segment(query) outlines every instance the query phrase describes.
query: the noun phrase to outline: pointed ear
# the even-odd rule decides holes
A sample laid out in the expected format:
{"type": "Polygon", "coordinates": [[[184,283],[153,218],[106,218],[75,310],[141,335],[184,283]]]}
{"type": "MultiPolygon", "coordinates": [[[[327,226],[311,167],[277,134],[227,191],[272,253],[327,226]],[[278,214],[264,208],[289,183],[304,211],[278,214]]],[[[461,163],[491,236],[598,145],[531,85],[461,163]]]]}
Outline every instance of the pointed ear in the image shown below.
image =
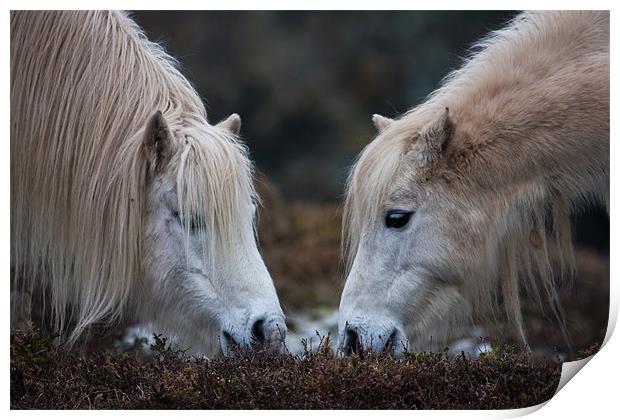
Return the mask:
{"type": "Polygon", "coordinates": [[[157,111],[154,115],[152,115],[147,123],[144,140],[145,151],[152,168],[160,171],[168,162],[172,155],[172,137],[167,123],[161,112],[157,111]]]}
{"type": "Polygon", "coordinates": [[[233,113],[226,119],[218,123],[217,126],[227,130],[236,135],[240,133],[241,120],[239,114],[233,113]]]}
{"type": "Polygon", "coordinates": [[[442,151],[444,146],[451,136],[453,129],[453,124],[449,116],[449,109],[446,107],[439,117],[425,127],[420,133],[421,140],[424,141],[423,150],[423,157],[428,163],[438,160],[441,156],[442,151]]]}
{"type": "Polygon", "coordinates": [[[394,121],[395,120],[380,115],[378,114],[373,114],[372,119],[373,122],[378,131],[382,131],[384,129],[394,121]]]}

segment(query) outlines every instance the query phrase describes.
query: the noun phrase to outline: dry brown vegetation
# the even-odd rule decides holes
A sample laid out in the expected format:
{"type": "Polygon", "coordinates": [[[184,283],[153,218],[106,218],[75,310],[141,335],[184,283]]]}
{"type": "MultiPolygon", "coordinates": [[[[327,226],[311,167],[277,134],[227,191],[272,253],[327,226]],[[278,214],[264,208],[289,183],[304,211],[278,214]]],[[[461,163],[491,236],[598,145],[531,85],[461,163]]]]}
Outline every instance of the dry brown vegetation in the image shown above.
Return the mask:
{"type": "Polygon", "coordinates": [[[165,342],[159,339],[151,357],[147,359],[140,352],[127,352],[114,356],[106,352],[97,352],[86,357],[58,351],[47,338],[41,337],[35,330],[11,334],[11,408],[57,408],[80,409],[98,408],[149,409],[157,408],[212,409],[427,409],[519,408],[538,404],[551,398],[557,386],[560,370],[559,365],[546,362],[532,362],[528,355],[505,347],[474,360],[463,357],[449,358],[444,354],[408,354],[404,358],[366,354],[337,359],[326,346],[323,351],[298,356],[263,353],[240,353],[236,356],[214,360],[187,360],[179,354],[165,349],[165,342]]]}

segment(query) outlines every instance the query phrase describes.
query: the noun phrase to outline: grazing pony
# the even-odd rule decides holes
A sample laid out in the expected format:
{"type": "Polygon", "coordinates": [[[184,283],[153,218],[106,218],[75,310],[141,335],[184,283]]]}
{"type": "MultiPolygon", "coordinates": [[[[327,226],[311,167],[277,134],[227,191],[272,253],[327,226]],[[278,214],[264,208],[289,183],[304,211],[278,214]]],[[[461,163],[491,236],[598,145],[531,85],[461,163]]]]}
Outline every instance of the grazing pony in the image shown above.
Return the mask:
{"type": "Polygon", "coordinates": [[[348,352],[360,344],[378,351],[391,344],[408,343],[411,349],[440,349],[451,330],[468,322],[494,321],[502,312],[526,345],[520,305],[521,292],[529,292],[545,310],[553,313],[566,334],[551,263],[556,257],[562,264],[561,277],[570,278],[574,270],[570,214],[581,206],[593,204],[609,205],[609,12],[530,12],[519,15],[505,28],[493,33],[475,47],[475,52],[460,69],[450,74],[426,101],[395,120],[375,115],[373,119],[379,134],[361,153],[349,177],[344,218],[345,251],[349,259],[349,270],[340,305],[339,333],[342,345],[348,352]]]}
{"type": "Polygon", "coordinates": [[[94,326],[112,326],[122,322],[152,323],[155,330],[177,338],[179,344],[201,354],[227,353],[235,342],[240,345],[262,343],[279,347],[285,330],[284,319],[272,281],[256,246],[253,214],[257,198],[253,187],[252,168],[246,149],[237,138],[240,122],[236,113],[218,125],[209,125],[202,101],[172,60],[158,45],[148,41],[142,31],[126,14],[119,12],[11,12],[11,220],[12,324],[42,308],[29,306],[34,297],[42,294],[46,313],[51,314],[52,327],[68,347],[85,338],[94,326]]]}

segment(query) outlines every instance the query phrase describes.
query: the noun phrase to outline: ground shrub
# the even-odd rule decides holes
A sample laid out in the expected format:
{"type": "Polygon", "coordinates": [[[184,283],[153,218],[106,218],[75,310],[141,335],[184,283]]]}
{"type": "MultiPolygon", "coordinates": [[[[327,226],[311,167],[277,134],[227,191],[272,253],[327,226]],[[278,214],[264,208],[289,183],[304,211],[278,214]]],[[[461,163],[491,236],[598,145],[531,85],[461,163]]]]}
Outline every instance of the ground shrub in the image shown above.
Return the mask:
{"type": "Polygon", "coordinates": [[[561,367],[549,361],[533,360],[528,353],[500,348],[475,360],[462,356],[450,358],[443,353],[406,354],[402,359],[389,355],[361,354],[338,358],[326,346],[317,352],[301,355],[240,352],[233,357],[214,359],[189,359],[179,352],[166,349],[165,340],[159,337],[149,356],[138,350],[114,354],[109,351],[96,352],[86,355],[58,350],[49,339],[30,328],[24,331],[13,331],[11,335],[11,408],[16,409],[174,409],[396,409],[498,409],[523,407],[538,404],[551,398],[558,384],[561,367]]]}

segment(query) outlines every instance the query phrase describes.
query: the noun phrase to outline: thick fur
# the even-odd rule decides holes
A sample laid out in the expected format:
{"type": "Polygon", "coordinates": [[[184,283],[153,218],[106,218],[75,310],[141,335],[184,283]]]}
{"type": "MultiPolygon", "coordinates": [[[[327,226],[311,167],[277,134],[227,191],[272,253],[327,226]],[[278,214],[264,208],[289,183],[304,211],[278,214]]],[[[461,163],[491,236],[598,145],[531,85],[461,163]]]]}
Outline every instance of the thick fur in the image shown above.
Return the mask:
{"type": "MultiPolygon", "coordinates": [[[[162,311],[146,304],[149,294],[145,266],[156,260],[163,261],[164,255],[144,253],[145,233],[158,240],[156,233],[144,231],[147,210],[147,178],[156,173],[166,173],[177,193],[178,210],[183,221],[189,213],[204,215],[200,222],[210,234],[199,237],[206,258],[215,258],[217,249],[217,264],[240,264],[231,257],[239,241],[240,229],[250,229],[248,241],[253,242],[251,214],[252,201],[255,197],[250,164],[245,148],[228,128],[208,125],[204,107],[198,95],[178,69],[175,62],[158,45],[148,41],[140,29],[125,13],[96,11],[92,12],[11,12],[11,262],[14,273],[12,288],[16,295],[27,296],[36,289],[49,291],[49,305],[56,330],[67,343],[74,343],[83,332],[96,323],[112,323],[125,318],[141,318],[162,311]],[[166,157],[163,167],[158,166],[149,148],[147,123],[156,110],[168,125],[166,157]]],[[[25,298],[23,304],[12,312],[29,312],[25,298]]],[[[186,319],[189,334],[197,334],[186,319]]],[[[190,241],[187,223],[186,248],[190,241]]]]}
{"type": "Polygon", "coordinates": [[[519,300],[520,290],[527,290],[561,319],[556,290],[557,283],[550,266],[550,252],[558,252],[564,265],[563,278],[570,278],[574,269],[570,213],[586,205],[599,203],[609,208],[609,12],[571,12],[529,12],[521,14],[505,28],[491,34],[476,46],[462,67],[447,76],[440,87],[425,102],[393,121],[385,120],[378,137],[363,150],[349,177],[344,220],[345,250],[351,267],[359,253],[362,240],[373,228],[398,190],[401,195],[417,186],[425,191],[432,201],[440,202],[441,213],[454,211],[454,218],[443,218],[441,229],[452,238],[450,263],[453,267],[436,266],[435,276],[457,276],[461,288],[461,309],[481,320],[491,320],[500,301],[524,341],[519,300]],[[440,155],[430,164],[419,157],[429,152],[429,146],[421,144],[428,127],[439,119],[445,108],[449,108],[450,130],[447,141],[441,144],[440,155]],[[539,297],[541,289],[546,297],[544,301],[539,297]]]}

